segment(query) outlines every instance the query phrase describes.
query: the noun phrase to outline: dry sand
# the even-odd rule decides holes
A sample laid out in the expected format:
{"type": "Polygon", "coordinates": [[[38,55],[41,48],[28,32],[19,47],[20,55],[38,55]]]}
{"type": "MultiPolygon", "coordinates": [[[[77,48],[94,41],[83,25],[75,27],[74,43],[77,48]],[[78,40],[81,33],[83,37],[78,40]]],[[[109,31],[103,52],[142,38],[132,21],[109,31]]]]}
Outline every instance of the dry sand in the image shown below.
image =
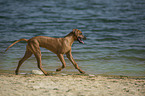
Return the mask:
{"type": "Polygon", "coordinates": [[[89,75],[91,76],[79,75],[73,75],[57,74],[49,76],[37,75],[21,75],[7,74],[1,73],[0,76],[0,96],[145,96],[145,78],[133,78],[123,77],[99,76],[89,75]]]}

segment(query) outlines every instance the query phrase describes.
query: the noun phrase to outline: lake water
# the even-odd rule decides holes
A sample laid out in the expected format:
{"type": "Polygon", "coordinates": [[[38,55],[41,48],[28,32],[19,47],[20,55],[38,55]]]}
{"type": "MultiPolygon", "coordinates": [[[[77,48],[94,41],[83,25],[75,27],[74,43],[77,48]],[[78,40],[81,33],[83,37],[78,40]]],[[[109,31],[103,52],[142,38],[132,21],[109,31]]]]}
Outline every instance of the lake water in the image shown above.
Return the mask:
{"type": "MultiPolygon", "coordinates": [[[[84,42],[86,44],[81,44],[75,41],[72,47],[72,53],[75,60],[78,64],[82,70],[89,74],[99,74],[116,75],[139,76],[145,76],[145,0],[0,0],[0,57],[0,72],[11,72],[13,73],[17,66],[18,61],[22,58],[25,52],[25,47],[27,43],[23,42],[18,43],[9,49],[6,53],[2,53],[10,44],[19,39],[24,38],[28,39],[32,37],[42,35],[40,36],[58,37],[62,37],[66,35],[74,29],[80,29],[87,38],[84,42]]],[[[47,71],[54,71],[61,66],[61,63],[55,54],[47,50],[42,48],[42,60],[43,68],[47,71]]],[[[34,56],[32,56],[20,67],[20,72],[29,72],[34,69],[38,69],[36,60],[34,56]]],[[[61,72],[78,72],[69,61],[65,56],[67,67],[61,72]]]]}

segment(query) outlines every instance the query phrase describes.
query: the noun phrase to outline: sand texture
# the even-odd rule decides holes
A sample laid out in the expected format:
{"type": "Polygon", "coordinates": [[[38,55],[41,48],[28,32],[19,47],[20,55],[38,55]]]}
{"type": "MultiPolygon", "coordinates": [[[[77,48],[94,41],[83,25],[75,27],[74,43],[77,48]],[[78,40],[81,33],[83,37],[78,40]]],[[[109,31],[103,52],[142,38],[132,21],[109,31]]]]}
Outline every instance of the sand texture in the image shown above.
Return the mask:
{"type": "Polygon", "coordinates": [[[0,96],[145,96],[145,79],[143,78],[131,78],[125,77],[117,78],[113,77],[97,76],[92,75],[88,76],[82,75],[65,75],[67,74],[55,75],[48,76],[40,75],[22,75],[6,74],[2,74],[1,72],[0,77],[0,96]]]}

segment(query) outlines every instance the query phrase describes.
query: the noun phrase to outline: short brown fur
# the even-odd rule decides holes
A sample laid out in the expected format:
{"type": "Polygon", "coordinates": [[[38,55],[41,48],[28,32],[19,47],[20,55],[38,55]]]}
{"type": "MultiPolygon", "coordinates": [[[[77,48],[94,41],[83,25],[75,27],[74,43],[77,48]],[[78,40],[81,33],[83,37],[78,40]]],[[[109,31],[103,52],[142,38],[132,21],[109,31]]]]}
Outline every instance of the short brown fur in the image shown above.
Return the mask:
{"type": "Polygon", "coordinates": [[[29,39],[22,39],[18,40],[9,46],[6,50],[6,51],[15,44],[21,41],[25,41],[27,42],[26,51],[24,56],[19,62],[17,67],[15,71],[16,75],[18,75],[19,69],[23,62],[33,55],[34,54],[37,61],[38,67],[45,75],[49,75],[48,74],[42,67],[41,60],[41,54],[40,47],[46,48],[47,49],[51,51],[56,54],[57,54],[58,57],[62,63],[62,67],[61,67],[55,70],[57,71],[61,71],[64,67],[65,69],[66,65],[63,55],[66,54],[67,58],[71,61],[75,68],[81,73],[86,73],[80,69],[77,64],[74,60],[71,53],[71,47],[74,41],[77,40],[78,37],[84,39],[82,38],[86,38],[82,35],[82,32],[81,31],[77,29],[73,29],[73,31],[68,34],[68,35],[63,38],[55,38],[44,36],[37,36],[32,38],[28,40],[29,39]]]}

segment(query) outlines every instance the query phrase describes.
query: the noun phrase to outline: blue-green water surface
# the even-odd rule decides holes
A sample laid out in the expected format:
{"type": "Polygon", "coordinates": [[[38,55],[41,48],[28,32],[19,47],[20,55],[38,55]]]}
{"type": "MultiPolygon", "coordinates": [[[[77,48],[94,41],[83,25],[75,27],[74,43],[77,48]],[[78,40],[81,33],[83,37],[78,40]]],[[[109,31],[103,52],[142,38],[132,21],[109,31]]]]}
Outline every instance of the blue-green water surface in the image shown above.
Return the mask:
{"type": "MultiPolygon", "coordinates": [[[[78,29],[82,31],[87,38],[84,42],[86,44],[81,44],[75,41],[72,47],[72,53],[76,62],[77,62],[81,69],[85,71],[90,74],[101,74],[116,75],[139,76],[145,76],[145,4],[144,0],[0,0],[0,51],[3,52],[10,44],[19,39],[24,38],[28,39],[39,35],[43,36],[58,37],[62,37],[66,35],[74,29],[78,29]]],[[[4,54],[0,52],[0,69],[2,73],[5,70],[9,72],[15,70],[18,62],[23,56],[25,52],[26,47],[25,47],[27,43],[21,42],[15,45],[11,48],[4,54]]],[[[53,71],[62,65],[61,63],[55,54],[47,50],[42,48],[42,60],[43,68],[47,71],[53,71]]],[[[23,72],[23,71],[28,72],[34,69],[38,69],[36,60],[34,56],[32,56],[21,66],[20,71],[23,72]]],[[[64,72],[77,72],[73,66],[65,56],[66,62],[68,67],[62,71],[64,72]]]]}

